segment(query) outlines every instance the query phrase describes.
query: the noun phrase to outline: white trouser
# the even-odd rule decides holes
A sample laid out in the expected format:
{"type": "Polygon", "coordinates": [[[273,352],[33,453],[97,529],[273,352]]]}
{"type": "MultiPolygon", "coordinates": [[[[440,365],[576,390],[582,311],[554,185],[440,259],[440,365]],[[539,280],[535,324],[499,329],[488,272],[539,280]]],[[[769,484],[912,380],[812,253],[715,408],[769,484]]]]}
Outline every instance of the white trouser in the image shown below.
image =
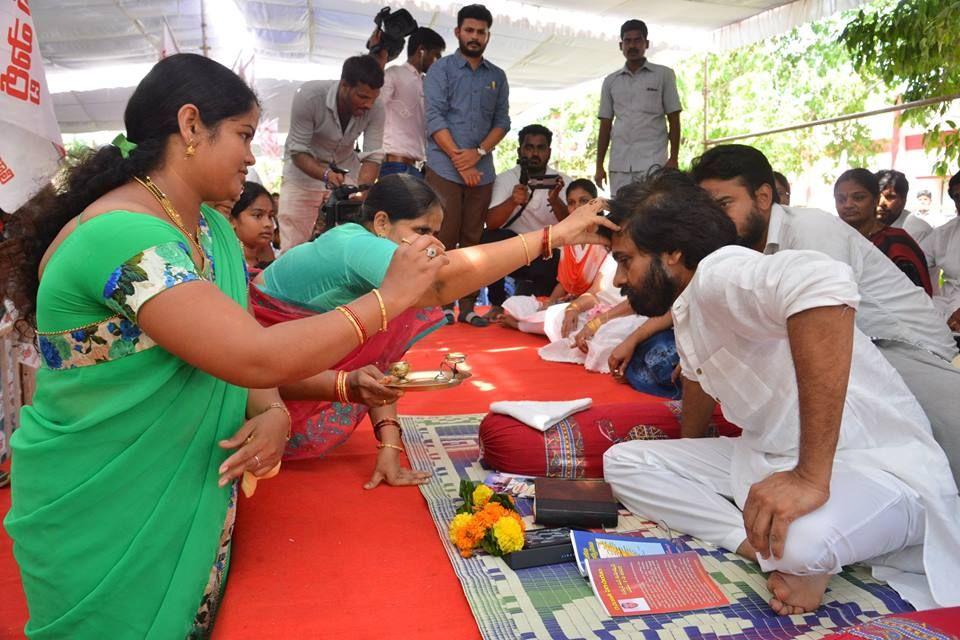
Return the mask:
{"type": "Polygon", "coordinates": [[[927,351],[902,343],[878,339],[875,344],[888,361],[898,372],[921,406],[930,422],[934,438],[944,451],[951,466],[955,481],[960,485],[960,370],[948,362],[927,351]]]}
{"type": "MultiPolygon", "coordinates": [[[[604,454],[604,475],[615,495],[631,512],[734,552],[746,538],[741,507],[734,503],[731,470],[734,440],[730,438],[703,438],[666,441],[632,441],[613,446],[604,454]]],[[[832,478],[830,498],[825,505],[793,522],[789,527],[782,559],[758,558],[762,570],[800,575],[837,573],[846,566],[923,543],[925,512],[919,499],[911,489],[891,475],[880,472],[868,476],[856,470],[835,468],[832,478]]]]}
{"type": "Polygon", "coordinates": [[[320,180],[316,181],[317,187],[309,187],[286,180],[281,184],[278,218],[280,234],[281,251],[286,251],[295,246],[310,240],[315,225],[322,206],[330,192],[320,180]]]}

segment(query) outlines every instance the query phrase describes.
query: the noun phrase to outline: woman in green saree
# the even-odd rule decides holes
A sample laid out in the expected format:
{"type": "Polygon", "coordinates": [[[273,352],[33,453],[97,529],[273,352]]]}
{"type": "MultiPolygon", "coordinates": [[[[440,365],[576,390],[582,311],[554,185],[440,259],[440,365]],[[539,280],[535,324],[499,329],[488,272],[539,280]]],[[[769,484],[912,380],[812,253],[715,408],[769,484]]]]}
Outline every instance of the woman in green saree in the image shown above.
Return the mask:
{"type": "Polygon", "coordinates": [[[136,88],[124,115],[128,136],[86,157],[57,187],[47,186],[17,213],[13,235],[0,249],[7,258],[0,285],[36,330],[43,360],[32,405],[23,409],[20,428],[13,437],[13,498],[5,523],[21,573],[30,613],[25,632],[29,638],[124,639],[202,637],[209,633],[228,566],[237,480],[244,472],[265,475],[279,462],[291,425],[275,387],[322,372],[365,340],[360,327],[382,327],[417,300],[446,260],[430,238],[418,239],[398,250],[379,289],[328,313],[264,329],[249,315],[243,255],[228,222],[200,202],[237,199],[253,157],[249,147],[260,115],[256,97],[240,78],[214,60],[180,53],[160,61],[136,88]]]}

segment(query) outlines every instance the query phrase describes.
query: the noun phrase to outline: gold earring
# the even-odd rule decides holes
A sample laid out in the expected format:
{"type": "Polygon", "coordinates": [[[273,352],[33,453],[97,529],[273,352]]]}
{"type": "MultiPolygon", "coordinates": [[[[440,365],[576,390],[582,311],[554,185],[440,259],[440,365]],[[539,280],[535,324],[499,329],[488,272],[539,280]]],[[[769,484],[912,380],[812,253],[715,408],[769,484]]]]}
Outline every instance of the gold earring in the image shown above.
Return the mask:
{"type": "Polygon", "coordinates": [[[195,145],[195,141],[191,140],[188,144],[185,154],[185,159],[189,159],[195,155],[196,151],[195,145]]]}

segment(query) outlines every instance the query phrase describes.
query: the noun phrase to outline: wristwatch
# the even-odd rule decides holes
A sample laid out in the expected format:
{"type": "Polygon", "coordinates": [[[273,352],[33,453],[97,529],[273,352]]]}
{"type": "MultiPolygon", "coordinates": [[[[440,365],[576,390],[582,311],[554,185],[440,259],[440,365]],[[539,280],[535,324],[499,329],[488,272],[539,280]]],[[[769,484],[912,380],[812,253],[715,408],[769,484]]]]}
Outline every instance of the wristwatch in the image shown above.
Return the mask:
{"type": "Polygon", "coordinates": [[[488,151],[483,148],[479,146],[478,146],[476,150],[480,157],[482,157],[488,154],[488,151]]]}

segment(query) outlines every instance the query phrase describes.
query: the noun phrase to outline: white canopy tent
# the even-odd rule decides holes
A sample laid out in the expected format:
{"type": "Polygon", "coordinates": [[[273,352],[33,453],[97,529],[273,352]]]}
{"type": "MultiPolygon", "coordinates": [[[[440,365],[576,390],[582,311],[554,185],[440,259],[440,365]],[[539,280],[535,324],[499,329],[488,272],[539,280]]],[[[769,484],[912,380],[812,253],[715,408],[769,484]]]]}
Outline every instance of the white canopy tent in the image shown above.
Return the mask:
{"type": "MultiPolygon", "coordinates": [[[[64,133],[123,129],[122,112],[132,89],[158,57],[166,24],[180,51],[204,52],[227,65],[246,64],[251,58],[256,87],[268,116],[280,118],[279,131],[286,131],[292,92],[305,80],[337,77],[343,59],[361,52],[373,26],[372,17],[385,2],[369,0],[32,0],[31,6],[58,121],[64,133]]],[[[628,18],[643,18],[650,27],[651,58],[670,63],[691,52],[704,49],[725,50],[780,33],[802,23],[862,4],[862,0],[594,0],[589,5],[579,0],[541,0],[536,4],[520,0],[489,0],[485,3],[494,15],[493,36],[486,55],[505,69],[511,84],[514,113],[543,99],[542,91],[561,90],[605,75],[623,63],[617,47],[619,25],[628,18]]],[[[408,9],[422,26],[431,26],[447,39],[449,53],[456,45],[453,33],[459,4],[435,0],[397,0],[389,6],[408,9]]]]}

